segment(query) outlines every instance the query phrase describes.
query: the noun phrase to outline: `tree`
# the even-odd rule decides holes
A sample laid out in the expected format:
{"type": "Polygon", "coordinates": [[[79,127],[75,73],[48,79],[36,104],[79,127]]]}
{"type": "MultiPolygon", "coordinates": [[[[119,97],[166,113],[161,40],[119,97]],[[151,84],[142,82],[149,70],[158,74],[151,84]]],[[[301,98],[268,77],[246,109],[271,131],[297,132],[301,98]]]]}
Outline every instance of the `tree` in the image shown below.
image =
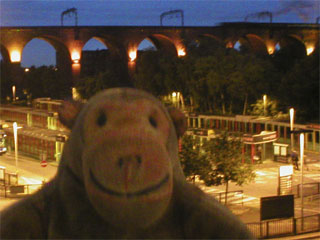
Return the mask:
{"type": "Polygon", "coordinates": [[[137,60],[136,68],[136,72],[134,76],[134,84],[136,88],[142,89],[151,93],[156,96],[164,96],[168,94],[173,91],[178,91],[180,84],[177,84],[177,57],[173,56],[165,55],[162,51],[146,50],[139,52],[140,56],[137,60]]]}
{"type": "Polygon", "coordinates": [[[191,135],[184,135],[181,141],[182,146],[181,147],[181,151],[179,152],[179,156],[184,173],[187,178],[190,177],[192,180],[194,184],[195,182],[195,178],[196,176],[201,174],[201,172],[206,165],[205,160],[206,162],[205,155],[200,153],[200,144],[199,140],[194,139],[191,135]]]}
{"type": "Polygon", "coordinates": [[[12,96],[12,92],[11,88],[13,84],[14,86],[13,82],[12,77],[10,73],[10,63],[7,63],[2,60],[0,62],[0,99],[3,99],[7,97],[8,96],[12,96]]]}
{"type": "Polygon", "coordinates": [[[257,100],[255,104],[251,104],[252,109],[250,112],[251,115],[265,116],[269,116],[273,117],[276,116],[279,112],[277,107],[277,103],[276,101],[269,98],[266,102],[266,106],[264,106],[264,103],[262,99],[257,100]]]}
{"type": "Polygon", "coordinates": [[[200,177],[204,182],[208,186],[215,185],[219,185],[226,184],[226,195],[225,202],[227,205],[227,196],[229,184],[230,181],[235,183],[240,186],[245,183],[249,182],[255,178],[255,174],[253,170],[252,165],[242,163],[242,156],[241,152],[242,145],[241,141],[238,137],[232,136],[227,132],[225,131],[215,138],[210,140],[206,142],[203,146],[205,150],[207,158],[207,165],[201,173],[200,177]]]}
{"type": "Polygon", "coordinates": [[[24,73],[23,83],[23,87],[30,95],[31,93],[33,98],[43,97],[60,98],[64,98],[68,93],[68,89],[70,89],[69,83],[66,80],[60,70],[52,66],[43,66],[37,67],[32,66],[29,71],[24,73]]]}
{"type": "Polygon", "coordinates": [[[319,51],[315,51],[312,55],[305,58],[295,63],[294,67],[283,76],[281,83],[279,87],[280,89],[278,97],[282,106],[284,111],[285,109],[287,112],[289,107],[294,107],[297,112],[297,117],[299,121],[303,122],[307,121],[308,122],[319,122],[320,109],[319,104],[319,63],[319,51]]]}
{"type": "Polygon", "coordinates": [[[100,73],[96,76],[91,76],[83,77],[77,82],[75,86],[81,97],[81,98],[85,99],[89,99],[90,97],[94,95],[98,92],[104,89],[110,88],[117,87],[121,86],[121,76],[119,76],[116,72],[109,69],[108,69],[104,72],[100,73]]]}

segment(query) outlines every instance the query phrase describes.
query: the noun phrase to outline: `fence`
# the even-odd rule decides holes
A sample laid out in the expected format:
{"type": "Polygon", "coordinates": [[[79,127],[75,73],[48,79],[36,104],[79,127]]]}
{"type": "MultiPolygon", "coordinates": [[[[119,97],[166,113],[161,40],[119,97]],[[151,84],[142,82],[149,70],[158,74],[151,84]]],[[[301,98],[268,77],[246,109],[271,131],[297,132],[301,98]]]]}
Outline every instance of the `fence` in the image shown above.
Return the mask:
{"type": "Polygon", "coordinates": [[[247,227],[252,233],[254,237],[259,239],[275,237],[294,235],[312,232],[320,230],[320,214],[315,214],[317,215],[312,215],[299,218],[295,218],[283,219],[263,221],[255,223],[247,223],[247,227]]]}
{"type": "Polygon", "coordinates": [[[43,185],[44,184],[23,184],[19,185],[0,185],[0,196],[6,198],[21,198],[31,194],[35,192],[40,189],[43,185]]]}
{"type": "MultiPolygon", "coordinates": [[[[312,183],[304,183],[303,186],[303,196],[305,197],[312,196],[316,196],[320,194],[320,182],[314,182],[312,183]]],[[[300,184],[293,186],[293,193],[297,199],[298,198],[299,198],[301,194],[300,195],[301,188],[301,184],[300,184]]]]}
{"type": "Polygon", "coordinates": [[[0,167],[0,196],[6,198],[16,198],[23,197],[25,196],[33,193],[43,186],[43,184],[19,184],[18,178],[19,178],[18,174],[16,173],[10,173],[6,172],[6,168],[1,166],[0,167]]]}
{"type": "Polygon", "coordinates": [[[225,192],[215,193],[213,195],[220,203],[225,204],[226,200],[226,196],[227,198],[227,205],[230,204],[242,204],[243,206],[243,190],[240,190],[236,191],[230,191],[226,194],[225,192]]]}

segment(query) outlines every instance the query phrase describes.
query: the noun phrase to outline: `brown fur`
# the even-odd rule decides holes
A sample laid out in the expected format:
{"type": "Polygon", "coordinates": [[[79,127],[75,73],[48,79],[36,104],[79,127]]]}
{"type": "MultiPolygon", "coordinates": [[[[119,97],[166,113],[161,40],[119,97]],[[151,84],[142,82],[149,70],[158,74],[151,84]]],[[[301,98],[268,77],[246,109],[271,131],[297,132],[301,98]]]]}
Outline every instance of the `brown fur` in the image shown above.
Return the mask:
{"type": "Polygon", "coordinates": [[[186,129],[186,122],[182,114],[175,109],[166,110],[158,100],[143,91],[124,88],[107,90],[95,96],[85,105],[66,103],[60,113],[61,121],[72,129],[69,140],[65,146],[57,176],[39,192],[19,202],[1,213],[1,238],[132,238],[233,238],[251,238],[250,234],[243,224],[226,208],[194,186],[186,182],[178,158],[177,136],[181,136],[186,129]]]}

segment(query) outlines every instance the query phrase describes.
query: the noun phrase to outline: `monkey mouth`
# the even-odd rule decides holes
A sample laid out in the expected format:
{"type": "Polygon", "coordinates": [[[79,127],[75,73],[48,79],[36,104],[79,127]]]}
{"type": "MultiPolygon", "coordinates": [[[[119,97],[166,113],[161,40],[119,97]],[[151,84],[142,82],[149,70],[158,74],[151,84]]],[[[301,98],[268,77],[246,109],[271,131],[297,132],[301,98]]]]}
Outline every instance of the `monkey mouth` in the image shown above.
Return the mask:
{"type": "Polygon", "coordinates": [[[90,171],[90,177],[95,185],[102,191],[110,195],[116,196],[119,197],[131,198],[134,197],[139,197],[143,195],[145,195],[151,192],[153,192],[159,189],[169,181],[169,174],[167,173],[165,177],[158,183],[152,186],[146,188],[139,191],[133,192],[125,192],[125,193],[112,190],[107,188],[100,183],[95,177],[91,170],[90,171]]]}

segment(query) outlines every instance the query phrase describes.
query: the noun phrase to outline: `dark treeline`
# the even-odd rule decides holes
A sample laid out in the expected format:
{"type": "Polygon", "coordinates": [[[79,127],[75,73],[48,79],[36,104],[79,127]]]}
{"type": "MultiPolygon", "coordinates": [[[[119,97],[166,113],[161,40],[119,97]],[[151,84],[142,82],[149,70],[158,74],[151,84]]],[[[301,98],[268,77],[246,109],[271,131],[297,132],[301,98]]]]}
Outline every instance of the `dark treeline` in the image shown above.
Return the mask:
{"type": "MultiPolygon", "coordinates": [[[[315,50],[312,55],[307,56],[305,52],[293,47],[283,47],[272,55],[258,55],[243,47],[239,50],[223,47],[205,38],[195,42],[185,43],[187,56],[179,58],[174,55],[169,55],[160,50],[148,49],[143,51],[139,51],[134,75],[131,80],[131,84],[136,87],[147,91],[159,97],[165,96],[175,92],[182,92],[186,106],[191,106],[193,111],[221,115],[250,114],[259,114],[262,108],[262,97],[266,93],[268,101],[268,115],[275,115],[280,112],[287,113],[289,108],[294,107],[296,111],[297,121],[319,123],[319,49],[315,50]]],[[[31,67],[29,71],[23,73],[22,86],[25,92],[35,98],[40,97],[65,98],[70,92],[70,82],[65,81],[64,73],[52,66],[44,66],[37,68],[31,67]]],[[[99,70],[90,71],[90,74],[82,73],[80,79],[75,86],[83,98],[88,98],[97,92],[105,88],[116,87],[127,81],[127,69],[121,59],[110,58],[106,57],[105,65],[100,59],[99,70]]],[[[9,68],[1,60],[1,99],[11,96],[12,78],[9,68]]]]}
{"type": "Polygon", "coordinates": [[[16,71],[20,71],[23,73],[15,73],[12,67],[10,65],[6,65],[2,60],[1,62],[1,76],[0,80],[1,86],[1,100],[4,101],[8,98],[12,98],[12,86],[15,85],[13,79],[15,74],[22,76],[22,79],[19,79],[19,87],[17,87],[17,92],[16,96],[21,100],[22,99],[31,98],[48,97],[56,99],[61,99],[65,98],[70,95],[70,90],[71,86],[70,81],[66,80],[67,73],[60,70],[53,66],[43,66],[37,67],[33,66],[27,69],[29,70],[25,72],[22,68],[14,70],[16,71]]]}
{"type": "Polygon", "coordinates": [[[187,51],[188,55],[182,58],[165,55],[160,51],[145,51],[138,57],[136,73],[134,79],[136,87],[146,90],[158,96],[167,95],[174,91],[178,91],[182,93],[187,104],[192,105],[196,112],[224,115],[247,114],[253,114],[260,102],[261,105],[263,95],[267,94],[268,106],[274,115],[280,112],[288,113],[289,108],[294,107],[297,113],[297,120],[303,122],[319,122],[319,50],[307,57],[305,52],[291,48],[282,48],[273,55],[261,56],[257,55],[244,48],[239,50],[221,47],[205,39],[188,45],[187,51]]]}

